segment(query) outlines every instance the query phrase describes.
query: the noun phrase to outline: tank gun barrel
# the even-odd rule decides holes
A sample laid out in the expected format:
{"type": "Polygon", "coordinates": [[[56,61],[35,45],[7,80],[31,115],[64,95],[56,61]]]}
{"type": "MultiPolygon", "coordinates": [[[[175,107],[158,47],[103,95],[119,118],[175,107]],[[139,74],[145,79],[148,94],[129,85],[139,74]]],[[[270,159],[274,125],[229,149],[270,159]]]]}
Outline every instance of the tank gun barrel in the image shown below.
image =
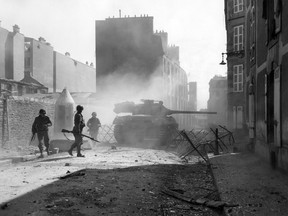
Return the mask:
{"type": "Polygon", "coordinates": [[[186,111],[174,110],[170,110],[168,108],[166,113],[167,115],[178,114],[217,114],[217,112],[200,111],[186,111]]]}

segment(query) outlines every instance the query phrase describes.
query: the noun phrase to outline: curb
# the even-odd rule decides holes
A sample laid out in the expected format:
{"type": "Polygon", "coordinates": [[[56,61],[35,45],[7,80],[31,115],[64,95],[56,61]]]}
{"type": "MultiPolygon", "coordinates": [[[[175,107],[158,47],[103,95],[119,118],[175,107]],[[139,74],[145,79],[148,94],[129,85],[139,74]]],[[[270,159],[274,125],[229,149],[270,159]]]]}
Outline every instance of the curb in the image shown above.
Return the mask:
{"type": "Polygon", "coordinates": [[[8,157],[4,159],[1,159],[0,162],[0,166],[11,165],[11,164],[15,164],[23,162],[36,160],[38,157],[35,155],[28,155],[24,156],[16,156],[8,157]]]}
{"type": "Polygon", "coordinates": [[[22,162],[31,161],[37,159],[37,156],[33,155],[27,155],[25,156],[19,156],[11,158],[12,160],[12,162],[13,164],[22,162]]]}
{"type": "MultiPolygon", "coordinates": [[[[210,157],[209,159],[209,163],[210,163],[208,167],[211,173],[213,180],[215,186],[218,192],[218,196],[220,197],[218,197],[222,202],[223,200],[223,199],[221,195],[221,192],[217,183],[217,180],[215,176],[215,172],[216,172],[218,171],[214,171],[218,169],[218,166],[217,169],[213,169],[213,166],[217,166],[213,163],[211,163],[210,157]]],[[[223,215],[228,216],[229,214],[228,210],[225,206],[222,211],[223,215]]]]}
{"type": "Polygon", "coordinates": [[[5,160],[0,160],[0,167],[8,165],[11,165],[12,163],[12,159],[3,159],[5,160]]]}

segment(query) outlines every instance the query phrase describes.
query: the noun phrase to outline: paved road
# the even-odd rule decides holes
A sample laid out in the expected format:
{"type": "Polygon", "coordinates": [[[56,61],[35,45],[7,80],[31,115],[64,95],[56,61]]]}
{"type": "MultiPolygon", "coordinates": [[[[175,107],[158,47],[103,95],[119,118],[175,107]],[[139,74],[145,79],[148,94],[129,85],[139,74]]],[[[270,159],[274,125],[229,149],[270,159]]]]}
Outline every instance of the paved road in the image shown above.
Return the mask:
{"type": "Polygon", "coordinates": [[[114,150],[109,147],[100,147],[93,150],[83,152],[87,156],[84,158],[71,157],[66,153],[62,153],[50,156],[43,159],[32,161],[8,165],[0,167],[0,188],[1,194],[0,199],[0,203],[6,202],[19,196],[53,182],[57,180],[61,176],[65,175],[67,171],[72,172],[85,168],[109,169],[116,168],[123,168],[125,167],[158,164],[181,164],[181,160],[175,155],[171,153],[157,150],[133,148],[118,148],[114,150]]]}

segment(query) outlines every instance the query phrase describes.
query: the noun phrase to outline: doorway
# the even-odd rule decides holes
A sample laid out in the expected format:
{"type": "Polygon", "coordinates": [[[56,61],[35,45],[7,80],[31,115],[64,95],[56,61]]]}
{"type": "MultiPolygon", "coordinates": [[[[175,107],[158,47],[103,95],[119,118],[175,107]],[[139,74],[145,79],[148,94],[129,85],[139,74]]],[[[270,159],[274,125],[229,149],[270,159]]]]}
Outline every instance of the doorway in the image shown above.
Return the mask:
{"type": "Polygon", "coordinates": [[[274,71],[271,71],[267,76],[267,89],[266,93],[267,101],[266,105],[267,115],[267,142],[270,144],[274,143],[274,71]]]}

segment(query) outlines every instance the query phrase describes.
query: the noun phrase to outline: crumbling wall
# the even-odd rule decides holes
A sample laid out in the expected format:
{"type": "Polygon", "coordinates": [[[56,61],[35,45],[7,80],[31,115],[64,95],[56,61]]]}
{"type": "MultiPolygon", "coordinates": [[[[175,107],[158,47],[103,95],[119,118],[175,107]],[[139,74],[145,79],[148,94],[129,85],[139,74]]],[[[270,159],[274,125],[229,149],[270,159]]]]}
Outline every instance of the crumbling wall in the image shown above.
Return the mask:
{"type": "MultiPolygon", "coordinates": [[[[55,106],[54,101],[39,99],[20,97],[12,97],[7,100],[7,107],[8,129],[8,134],[4,134],[9,138],[5,145],[11,149],[16,149],[20,147],[25,147],[24,148],[29,146],[32,134],[31,130],[34,120],[39,114],[39,109],[45,109],[47,114],[53,123],[54,117],[55,106]]],[[[51,139],[53,129],[53,125],[49,129],[49,134],[51,139]]]]}

